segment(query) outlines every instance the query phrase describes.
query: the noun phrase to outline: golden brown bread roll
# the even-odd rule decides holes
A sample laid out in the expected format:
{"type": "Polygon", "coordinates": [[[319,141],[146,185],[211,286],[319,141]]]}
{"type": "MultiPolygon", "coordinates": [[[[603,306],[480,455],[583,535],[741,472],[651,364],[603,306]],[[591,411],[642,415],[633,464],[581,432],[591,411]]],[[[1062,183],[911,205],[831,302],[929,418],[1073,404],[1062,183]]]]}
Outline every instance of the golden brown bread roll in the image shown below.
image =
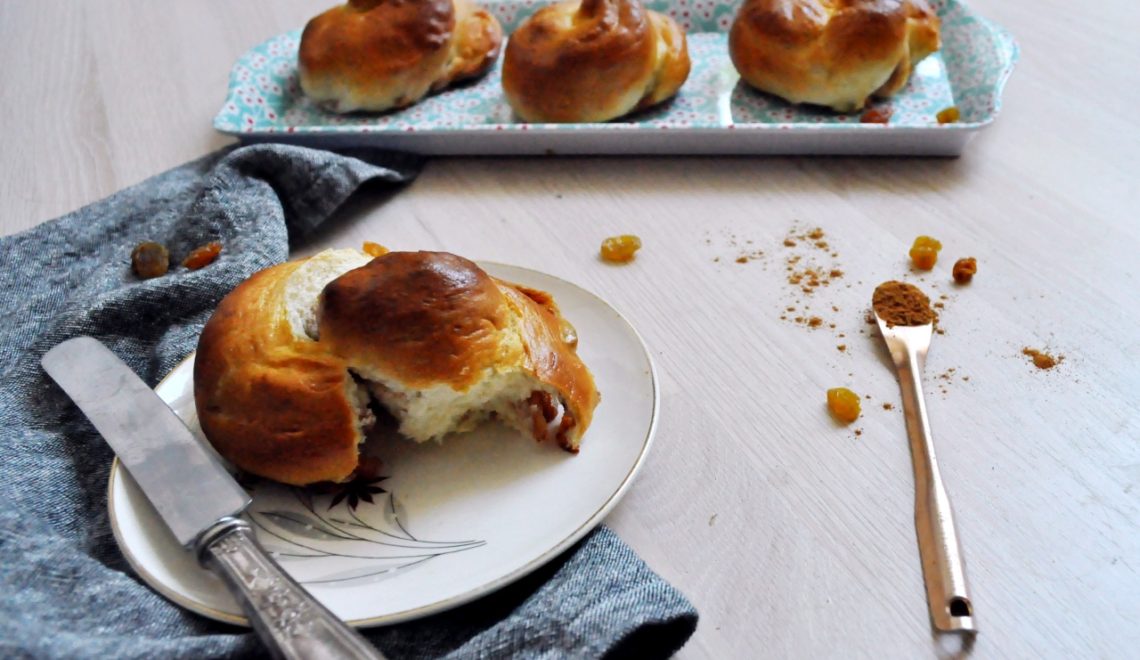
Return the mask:
{"type": "Polygon", "coordinates": [[[639,0],[567,0],[538,10],[510,36],[503,62],[502,81],[506,99],[521,118],[530,122],[603,122],[658,103],[672,97],[687,79],[691,66],[684,32],[671,18],[644,8],[639,0]]]}
{"type": "Polygon", "coordinates": [[[567,451],[576,452],[599,399],[591,374],[576,353],[577,338],[548,294],[496,280],[469,261],[448,253],[394,252],[372,259],[354,250],[330,250],[304,261],[281,264],[254,275],[224,299],[202,332],[195,364],[195,399],[203,432],[221,455],[247,472],[296,485],[349,479],[358,464],[358,447],[371,420],[369,393],[397,419],[402,434],[420,442],[471,429],[492,416],[538,440],[553,439],[567,451]]]}
{"type": "Polygon", "coordinates": [[[502,28],[495,17],[469,0],[349,0],[346,4],[330,9],[309,21],[302,34],[298,59],[301,88],[308,97],[335,112],[380,111],[412,105],[430,91],[439,90],[457,81],[481,75],[491,67],[498,55],[502,40],[502,28]]]}
{"type": "Polygon", "coordinates": [[[730,56],[741,77],[755,88],[781,97],[793,103],[806,103],[827,106],[841,113],[863,108],[870,96],[889,97],[905,86],[914,64],[940,48],[939,19],[925,0],[745,0],[732,25],[729,37],[730,56]]]}

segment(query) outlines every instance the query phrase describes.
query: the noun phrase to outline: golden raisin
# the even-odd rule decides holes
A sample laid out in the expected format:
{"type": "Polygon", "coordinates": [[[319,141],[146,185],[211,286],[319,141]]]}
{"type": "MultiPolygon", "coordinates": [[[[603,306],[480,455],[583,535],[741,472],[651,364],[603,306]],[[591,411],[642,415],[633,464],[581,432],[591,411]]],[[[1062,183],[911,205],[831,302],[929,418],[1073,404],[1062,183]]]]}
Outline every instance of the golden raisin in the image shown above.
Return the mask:
{"type": "Polygon", "coordinates": [[[1064,360],[1064,356],[1059,356],[1055,357],[1048,353],[1035,349],[1025,347],[1022,351],[1023,354],[1030,357],[1034,365],[1039,369],[1051,369],[1064,360]]]}
{"type": "Polygon", "coordinates": [[[148,279],[165,275],[169,268],[169,254],[167,249],[161,244],[154,242],[144,242],[137,245],[132,252],[131,256],[132,262],[132,269],[137,276],[142,279],[148,279]]]}
{"type": "Polygon", "coordinates": [[[972,257],[967,257],[956,261],[953,267],[952,274],[954,280],[960,284],[965,284],[970,282],[977,271],[977,266],[976,259],[972,257]]]}
{"type": "Polygon", "coordinates": [[[859,417],[861,410],[860,396],[846,388],[832,388],[827,391],[827,404],[832,415],[838,420],[848,424],[855,421],[859,417]]]}
{"type": "Polygon", "coordinates": [[[637,250],[641,248],[641,241],[636,235],[620,235],[607,238],[601,243],[600,256],[605,261],[615,263],[623,263],[631,261],[634,257],[637,250]]]}
{"type": "Polygon", "coordinates": [[[382,245],[371,241],[365,241],[363,244],[363,252],[372,257],[379,257],[388,253],[389,249],[382,245]]]}
{"type": "Polygon", "coordinates": [[[909,254],[915,267],[922,270],[931,270],[934,266],[937,260],[938,254],[942,246],[940,242],[935,239],[928,236],[920,236],[915,239],[909,254]]]}
{"type": "Polygon", "coordinates": [[[960,118],[960,112],[957,106],[950,106],[936,113],[936,118],[939,124],[956,123],[960,118]]]}
{"type": "Polygon", "coordinates": [[[210,242],[193,250],[183,261],[182,265],[191,270],[197,270],[213,262],[219,254],[222,248],[221,242],[210,242]]]}

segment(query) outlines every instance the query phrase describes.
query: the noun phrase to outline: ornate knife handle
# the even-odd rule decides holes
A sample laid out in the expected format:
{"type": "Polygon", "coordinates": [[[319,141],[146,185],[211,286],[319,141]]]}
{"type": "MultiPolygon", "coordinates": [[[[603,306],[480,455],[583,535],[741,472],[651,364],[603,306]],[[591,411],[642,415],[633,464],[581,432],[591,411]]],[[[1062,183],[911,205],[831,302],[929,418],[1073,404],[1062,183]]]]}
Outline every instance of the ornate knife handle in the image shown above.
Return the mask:
{"type": "Polygon", "coordinates": [[[384,659],[382,655],[366,640],[329,611],[283,571],[257,542],[248,523],[238,518],[225,518],[202,534],[195,545],[199,561],[222,577],[230,591],[241,604],[252,626],[274,657],[291,659],[348,658],[384,659]]]}

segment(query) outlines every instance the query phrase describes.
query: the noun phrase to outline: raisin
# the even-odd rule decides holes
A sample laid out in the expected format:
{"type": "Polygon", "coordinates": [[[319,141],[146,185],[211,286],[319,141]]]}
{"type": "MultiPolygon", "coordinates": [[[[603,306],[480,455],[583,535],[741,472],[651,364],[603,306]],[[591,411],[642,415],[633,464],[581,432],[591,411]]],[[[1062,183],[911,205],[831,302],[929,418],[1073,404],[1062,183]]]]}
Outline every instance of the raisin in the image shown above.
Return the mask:
{"type": "Polygon", "coordinates": [[[888,107],[868,109],[860,118],[860,123],[867,123],[888,124],[893,111],[888,107]]]}
{"type": "Polygon", "coordinates": [[[950,106],[936,113],[936,118],[939,124],[955,123],[959,121],[960,117],[960,112],[957,106],[950,106]]]}
{"type": "Polygon", "coordinates": [[[382,245],[371,241],[365,241],[363,244],[363,252],[368,255],[374,257],[379,257],[388,253],[389,249],[382,245]]]}
{"type": "Polygon", "coordinates": [[[832,415],[838,420],[848,424],[855,421],[859,417],[861,410],[861,404],[859,396],[848,388],[832,388],[827,391],[827,405],[832,415]]]}
{"type": "Polygon", "coordinates": [[[934,266],[937,260],[938,254],[942,247],[940,242],[928,236],[920,236],[915,239],[909,254],[915,267],[922,270],[931,270],[934,266]]]}
{"type": "Polygon", "coordinates": [[[625,263],[633,260],[636,252],[641,246],[641,241],[636,235],[620,235],[607,238],[602,242],[600,253],[601,258],[605,261],[615,263],[625,263]]]}
{"type": "Polygon", "coordinates": [[[966,284],[970,282],[977,271],[977,266],[976,259],[972,257],[968,257],[957,260],[954,265],[952,271],[953,279],[959,284],[966,284]]]}
{"type": "Polygon", "coordinates": [[[221,242],[210,242],[193,250],[183,261],[182,265],[190,270],[196,270],[206,266],[215,261],[222,248],[221,242]]]}
{"type": "Polygon", "coordinates": [[[135,247],[131,255],[133,272],[141,279],[148,279],[165,275],[169,268],[169,251],[162,245],[155,242],[142,242],[135,247]]]}

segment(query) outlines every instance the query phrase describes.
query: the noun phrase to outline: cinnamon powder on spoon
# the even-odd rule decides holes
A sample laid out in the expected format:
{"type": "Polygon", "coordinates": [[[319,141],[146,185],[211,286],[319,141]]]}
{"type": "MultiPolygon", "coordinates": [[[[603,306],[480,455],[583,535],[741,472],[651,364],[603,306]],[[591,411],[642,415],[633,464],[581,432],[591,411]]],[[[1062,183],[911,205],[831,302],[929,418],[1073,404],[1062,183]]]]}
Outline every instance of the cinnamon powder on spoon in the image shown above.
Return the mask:
{"type": "Polygon", "coordinates": [[[907,283],[896,281],[889,281],[881,284],[874,291],[872,301],[874,311],[889,327],[900,326],[918,326],[934,323],[935,317],[929,299],[920,289],[907,283]]]}

